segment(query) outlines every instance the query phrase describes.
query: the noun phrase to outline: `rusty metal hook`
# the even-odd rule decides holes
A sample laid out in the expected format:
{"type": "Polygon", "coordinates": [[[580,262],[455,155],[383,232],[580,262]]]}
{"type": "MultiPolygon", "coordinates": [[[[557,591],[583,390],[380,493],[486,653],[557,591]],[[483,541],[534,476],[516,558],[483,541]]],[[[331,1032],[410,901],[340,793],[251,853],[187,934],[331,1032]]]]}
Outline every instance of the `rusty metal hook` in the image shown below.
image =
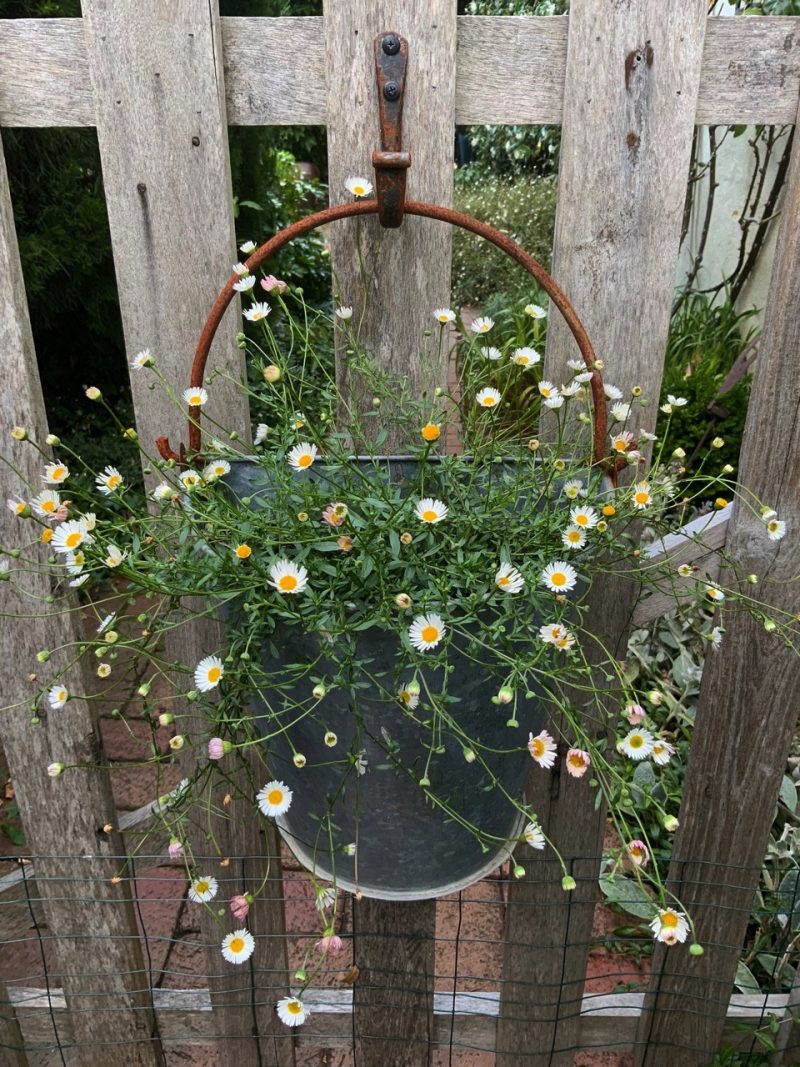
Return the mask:
{"type": "Polygon", "coordinates": [[[381,149],[373,152],[372,161],[376,176],[375,183],[379,222],[385,228],[398,228],[402,222],[405,204],[406,172],[411,164],[411,153],[402,150],[402,112],[408,54],[408,42],[403,38],[392,32],[378,35],[374,41],[376,79],[378,91],[381,149]]]}

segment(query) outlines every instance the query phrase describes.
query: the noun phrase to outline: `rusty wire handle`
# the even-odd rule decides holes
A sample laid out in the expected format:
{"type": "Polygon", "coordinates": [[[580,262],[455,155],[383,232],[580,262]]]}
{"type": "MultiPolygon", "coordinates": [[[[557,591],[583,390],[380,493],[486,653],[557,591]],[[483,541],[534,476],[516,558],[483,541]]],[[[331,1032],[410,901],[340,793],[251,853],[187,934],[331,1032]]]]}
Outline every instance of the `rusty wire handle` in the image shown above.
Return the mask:
{"type": "MultiPolygon", "coordinates": [[[[405,213],[433,219],[471,231],[497,246],[528,271],[546,292],[561,313],[577,344],[587,368],[594,372],[591,381],[594,409],[593,464],[606,468],[614,482],[618,465],[607,457],[606,441],[608,429],[606,398],[600,370],[595,367],[596,356],[588,335],[573,306],[556,282],[537,260],[510,238],[488,224],[448,208],[423,202],[406,201],[405,213]]],[[[280,232],[255,251],[245,262],[251,273],[294,239],[328,223],[346,218],[376,214],[378,210],[377,200],[366,200],[327,208],[298,221],[280,232]]],[[[198,342],[191,371],[190,388],[202,386],[209,351],[223,316],[236,293],[233,286],[240,279],[233,273],[213,304],[198,342]]],[[[189,456],[195,456],[201,449],[200,407],[189,407],[189,456]]],[[[166,437],[158,437],[156,444],[163,459],[186,462],[186,450],[182,444],[178,454],[172,450],[166,437]]]]}

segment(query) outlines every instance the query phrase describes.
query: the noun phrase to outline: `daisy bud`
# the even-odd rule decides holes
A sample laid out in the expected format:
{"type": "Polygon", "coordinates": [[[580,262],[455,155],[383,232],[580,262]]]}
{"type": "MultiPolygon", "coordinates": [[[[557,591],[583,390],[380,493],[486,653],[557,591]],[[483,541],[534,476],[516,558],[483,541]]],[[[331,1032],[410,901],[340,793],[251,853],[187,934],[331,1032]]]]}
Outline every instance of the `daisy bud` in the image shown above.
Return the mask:
{"type": "Polygon", "coordinates": [[[328,747],[333,747],[338,743],[338,738],[336,734],[331,731],[327,731],[324,736],[324,744],[328,747]]]}
{"type": "Polygon", "coordinates": [[[138,435],[136,431],[133,427],[128,427],[123,431],[122,436],[131,441],[136,442],[138,439],[138,435]]]}
{"type": "Polygon", "coordinates": [[[409,608],[412,604],[412,598],[406,593],[398,593],[395,597],[395,603],[399,609],[404,609],[409,608]]]}
{"type": "Polygon", "coordinates": [[[12,438],[21,442],[26,440],[28,436],[27,431],[24,427],[18,426],[13,426],[11,432],[12,438]]]}
{"type": "Polygon", "coordinates": [[[608,524],[604,520],[600,520],[597,524],[596,528],[599,533],[605,533],[608,529],[608,524]]]}
{"type": "Polygon", "coordinates": [[[407,545],[411,543],[414,537],[408,532],[403,532],[400,536],[400,540],[402,544],[407,545]]]}
{"type": "Polygon", "coordinates": [[[593,369],[600,370],[604,369],[605,364],[603,360],[597,359],[592,365],[593,369]]]}
{"type": "Polygon", "coordinates": [[[467,763],[473,763],[476,759],[476,754],[473,749],[466,748],[463,752],[464,758],[467,763]]]}
{"type": "Polygon", "coordinates": [[[322,683],[315,685],[312,691],[312,695],[315,699],[320,700],[324,698],[326,694],[327,690],[325,686],[322,683]]]}
{"type": "Polygon", "coordinates": [[[539,440],[535,438],[532,438],[528,440],[527,446],[529,450],[534,451],[538,450],[540,446],[539,440]]]}
{"type": "Polygon", "coordinates": [[[665,830],[671,833],[678,829],[679,823],[678,819],[674,816],[668,815],[663,820],[662,824],[665,830]]]}
{"type": "Polygon", "coordinates": [[[592,420],[589,414],[585,412],[580,412],[577,417],[580,422],[584,424],[591,424],[592,420]]]}
{"type": "Polygon", "coordinates": [[[775,621],[771,619],[765,619],[763,625],[765,631],[770,633],[773,632],[777,629],[777,625],[775,621]]]}
{"type": "Polygon", "coordinates": [[[222,738],[215,737],[209,740],[207,749],[208,753],[208,758],[211,760],[218,760],[222,758],[225,753],[225,744],[222,738]]]}
{"type": "Polygon", "coordinates": [[[300,969],[294,973],[294,978],[301,983],[307,981],[307,974],[304,969],[300,969]]]}
{"type": "Polygon", "coordinates": [[[437,386],[434,391],[434,394],[437,398],[442,396],[444,392],[443,388],[441,386],[437,386]]]}
{"type": "Polygon", "coordinates": [[[711,447],[717,449],[722,448],[724,444],[724,439],[718,436],[713,438],[711,442],[711,447]]]}
{"type": "Polygon", "coordinates": [[[576,888],[577,884],[574,878],[570,875],[565,875],[562,879],[562,889],[566,891],[571,891],[576,888]]]}
{"type": "Polygon", "coordinates": [[[514,692],[510,687],[504,686],[498,692],[497,697],[499,704],[510,704],[514,697],[514,692]]]}
{"type": "Polygon", "coordinates": [[[168,847],[168,854],[169,858],[175,860],[183,858],[184,854],[183,846],[178,838],[173,837],[170,840],[168,847]]]}
{"type": "Polygon", "coordinates": [[[429,777],[426,775],[420,779],[419,783],[420,787],[429,787],[431,783],[429,777]]]}
{"type": "Polygon", "coordinates": [[[66,766],[61,762],[53,762],[47,766],[47,774],[52,778],[56,778],[62,773],[66,766]]]}
{"type": "Polygon", "coordinates": [[[161,713],[158,717],[158,721],[161,726],[168,726],[174,722],[174,715],[170,713],[161,713]]]}
{"type": "Polygon", "coordinates": [[[651,690],[646,694],[646,698],[649,702],[655,706],[660,706],[663,701],[663,695],[659,691],[655,690],[651,690]]]}
{"type": "Polygon", "coordinates": [[[263,376],[266,382],[271,383],[275,383],[279,381],[281,377],[281,370],[276,364],[268,364],[263,371],[263,376]]]}
{"type": "Polygon", "coordinates": [[[104,637],[105,641],[109,644],[113,644],[117,642],[119,638],[118,631],[110,630],[105,633],[104,637]]]}
{"type": "Polygon", "coordinates": [[[748,574],[747,579],[748,583],[753,585],[758,584],[759,579],[756,574],[748,574]]]}
{"type": "Polygon", "coordinates": [[[191,703],[196,701],[199,697],[199,692],[196,690],[191,690],[186,693],[186,700],[191,703]]]}
{"type": "Polygon", "coordinates": [[[694,956],[698,957],[704,955],[704,950],[703,946],[698,943],[692,943],[689,947],[689,953],[694,956]]]}
{"type": "Polygon", "coordinates": [[[61,439],[57,435],[53,434],[48,434],[46,437],[46,443],[51,446],[55,447],[61,444],[61,439]]]}
{"type": "Polygon", "coordinates": [[[715,507],[721,509],[728,506],[729,501],[723,497],[719,497],[715,499],[715,507]]]}
{"type": "Polygon", "coordinates": [[[378,397],[373,397],[372,404],[373,408],[378,409],[381,405],[381,399],[378,397]]]}
{"type": "Polygon", "coordinates": [[[248,895],[235,895],[230,900],[229,904],[230,910],[234,918],[241,923],[248,915],[251,901],[248,895]]]}
{"type": "Polygon", "coordinates": [[[525,868],[518,864],[516,864],[513,869],[513,873],[515,878],[519,879],[525,876],[525,868]]]}
{"type": "Polygon", "coordinates": [[[727,464],[722,468],[722,472],[728,476],[734,472],[734,468],[731,464],[727,464]]]}
{"type": "Polygon", "coordinates": [[[147,697],[149,693],[150,689],[150,683],[144,683],[140,686],[139,686],[137,691],[139,695],[143,697],[147,697]]]}
{"type": "Polygon", "coordinates": [[[350,843],[345,846],[343,850],[346,855],[351,857],[355,855],[356,851],[356,843],[350,843]]]}
{"type": "Polygon", "coordinates": [[[39,662],[43,663],[47,662],[50,658],[50,652],[46,650],[41,650],[36,654],[36,658],[39,662]]]}
{"type": "Polygon", "coordinates": [[[302,753],[296,752],[293,757],[293,763],[296,767],[300,769],[305,766],[307,761],[305,756],[302,753]]]}
{"type": "Polygon", "coordinates": [[[642,386],[637,385],[632,388],[631,393],[632,397],[640,397],[642,393],[642,386]]]}
{"type": "Polygon", "coordinates": [[[686,457],[686,451],[682,448],[678,447],[673,450],[672,454],[673,458],[681,460],[686,457]]]}
{"type": "Polygon", "coordinates": [[[85,394],[88,399],[95,401],[101,399],[102,395],[101,391],[96,387],[90,387],[85,390],[85,394]]]}
{"type": "Polygon", "coordinates": [[[171,738],[169,742],[169,746],[172,751],[179,751],[185,745],[185,736],[178,734],[171,738]]]}

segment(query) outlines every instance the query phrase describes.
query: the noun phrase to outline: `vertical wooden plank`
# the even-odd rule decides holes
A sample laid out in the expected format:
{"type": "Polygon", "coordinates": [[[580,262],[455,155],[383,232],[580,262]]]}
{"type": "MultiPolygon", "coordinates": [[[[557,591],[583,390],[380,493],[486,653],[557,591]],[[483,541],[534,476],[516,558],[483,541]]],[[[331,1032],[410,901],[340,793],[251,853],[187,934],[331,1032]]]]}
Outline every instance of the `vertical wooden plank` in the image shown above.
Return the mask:
{"type": "MultiPolygon", "coordinates": [[[[706,16],[704,0],[666,6],[658,0],[637,0],[599,7],[590,0],[575,0],[571,5],[553,273],[577,309],[606,368],[603,375],[627,394],[639,383],[651,398],[658,398],[678,251],[681,217],[699,82],[706,16]]],[[[528,879],[511,886],[507,913],[504,985],[498,1033],[499,1064],[511,1065],[520,1049],[534,1050],[532,1063],[572,1066],[588,949],[605,812],[594,810],[594,793],[568,775],[533,777],[533,802],[548,832],[568,862],[579,886],[569,897],[561,891],[558,865],[530,857],[528,879]]],[[[589,629],[622,657],[633,595],[632,584],[610,577],[595,581],[589,600],[589,629]]],[[[566,361],[578,353],[562,321],[554,313],[549,328],[545,375],[563,381],[566,361]]],[[[637,409],[632,428],[653,430],[658,405],[637,409]]],[[[619,694],[608,690],[602,697],[609,706],[619,705],[619,694]]]]}
{"type": "MultiPolygon", "coordinates": [[[[378,4],[354,4],[346,0],[324,0],[328,86],[328,151],[332,203],[348,199],[343,183],[352,175],[372,176],[371,153],[380,146],[377,97],[374,74],[373,39],[379,33],[393,31],[409,40],[409,57],[403,118],[403,147],[413,154],[408,179],[408,197],[449,205],[452,200],[453,139],[455,94],[456,0],[383,0],[378,4]]],[[[331,231],[332,265],[339,299],[355,308],[354,320],[360,316],[364,302],[354,239],[360,228],[369,274],[362,342],[387,370],[405,375],[414,392],[431,391],[446,380],[446,361],[425,367],[419,357],[423,332],[431,327],[431,309],[449,304],[451,237],[448,226],[428,220],[406,218],[399,230],[381,230],[376,219],[360,220],[360,226],[337,224],[331,231]]],[[[435,902],[400,905],[373,900],[359,903],[364,939],[355,938],[355,959],[361,970],[354,1005],[359,1064],[365,1067],[415,1067],[428,1062],[428,1036],[432,1032],[435,902]],[[405,994],[390,993],[401,975],[408,979],[405,994]]],[[[342,359],[337,373],[341,387],[349,387],[342,359]]],[[[388,439],[386,451],[402,450],[403,441],[388,439]]]]}
{"type": "MultiPolygon", "coordinates": [[[[743,611],[728,618],[721,651],[706,660],[668,887],[694,918],[698,941],[706,947],[705,956],[688,959],[685,950],[661,952],[654,961],[652,981],[639,1033],[639,1063],[654,1067],[669,1058],[670,1067],[700,1067],[717,1050],[788,752],[797,720],[800,665],[797,655],[743,611]]],[[[777,510],[788,531],[783,541],[769,541],[760,518],[738,504],[730,521],[726,548],[739,574],[757,573],[763,580],[754,590],[778,618],[798,612],[796,578],[800,570],[800,318],[800,140],[796,137],[784,197],[780,232],[740,456],[740,480],[756,497],[777,510]],[[765,431],[769,436],[769,450],[763,448],[765,431]]]]}
{"type": "MultiPolygon", "coordinates": [[[[130,357],[147,346],[178,395],[187,384],[194,346],[211,305],[236,259],[217,0],[180,0],[167,6],[157,0],[83,0],[83,20],[126,343],[130,357]]],[[[288,1067],[293,1063],[292,1040],[275,1015],[274,1004],[287,988],[285,945],[279,937],[260,937],[250,966],[238,968],[225,964],[219,952],[220,928],[207,913],[202,928],[209,945],[209,982],[220,1036],[219,1064],[242,1067],[266,1064],[288,1067]]],[[[185,416],[157,392],[149,392],[145,376],[133,374],[132,383],[138,433],[148,447],[158,435],[168,433],[174,447],[186,438],[185,416]]],[[[261,870],[271,854],[272,887],[280,885],[280,865],[274,835],[266,846],[253,810],[220,822],[218,843],[227,856],[262,856],[261,870]]],[[[217,378],[209,387],[209,415],[249,440],[250,426],[246,400],[234,385],[217,378]]],[[[223,636],[214,621],[182,629],[170,655],[190,664],[223,647],[223,636]]],[[[236,379],[243,377],[242,355],[235,343],[239,312],[238,302],[230,309],[214,344],[209,371],[222,368],[236,379]]],[[[254,933],[282,931],[283,916],[279,890],[254,906],[251,920],[254,933]]],[[[193,842],[198,854],[208,850],[202,834],[193,842]]]]}
{"type": "Polygon", "coordinates": [[[24,1049],[24,1040],[13,1004],[10,1000],[6,983],[0,980],[0,1067],[29,1067],[29,1062],[24,1049]]]}
{"type": "MultiPolygon", "coordinates": [[[[92,690],[80,664],[69,668],[63,683],[76,696],[57,712],[42,707],[38,726],[31,723],[32,671],[43,685],[54,670],[68,666],[81,635],[75,598],[54,614],[32,614],[52,591],[49,578],[31,566],[3,557],[11,565],[11,583],[3,587],[3,614],[25,616],[24,622],[9,621],[0,632],[0,689],[5,707],[0,717],[0,731],[28,842],[37,859],[38,885],[56,954],[78,1047],[66,1052],[67,1062],[103,1067],[109,1063],[109,1046],[125,1047],[130,1064],[151,1067],[162,1062],[145,970],[130,897],[124,885],[111,885],[124,847],[119,832],[103,833],[100,827],[117,822],[107,772],[90,767],[99,762],[99,741],[89,706],[79,695],[92,690]],[[46,774],[49,763],[85,766],[53,779],[46,774]],[[46,666],[37,663],[36,655],[41,649],[56,650],[46,666]]],[[[48,431],[33,345],[4,159],[0,152],[0,350],[2,354],[4,386],[0,393],[0,444],[9,464],[5,477],[6,493],[28,499],[27,485],[41,486],[42,458],[29,443],[11,441],[10,427],[24,425],[30,437],[43,445],[48,431]]],[[[1,543],[6,553],[18,548],[24,557],[39,555],[37,528],[2,508],[1,543]]]]}

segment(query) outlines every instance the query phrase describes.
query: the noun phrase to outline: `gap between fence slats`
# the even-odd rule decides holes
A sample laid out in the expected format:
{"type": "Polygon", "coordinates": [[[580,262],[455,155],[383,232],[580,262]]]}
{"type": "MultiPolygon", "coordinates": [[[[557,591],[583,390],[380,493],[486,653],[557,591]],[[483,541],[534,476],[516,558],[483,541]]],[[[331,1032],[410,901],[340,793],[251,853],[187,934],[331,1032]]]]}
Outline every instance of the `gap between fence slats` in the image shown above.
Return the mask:
{"type": "MultiPolygon", "coordinates": [[[[685,1048],[672,1050],[670,1067],[700,1067],[717,1049],[773,817],[779,788],[798,715],[800,658],[743,611],[729,617],[721,649],[705,665],[681,807],[681,824],[674,843],[668,886],[697,922],[697,940],[707,948],[690,969],[675,951],[659,951],[655,957],[647,1010],[641,1021],[639,1037],[652,1043],[638,1057],[642,1067],[657,1067],[662,1061],[657,1050],[678,1033],[685,1048]],[[736,885],[723,874],[732,867],[743,869],[736,885]]],[[[762,578],[754,593],[778,616],[790,617],[798,610],[797,581],[800,559],[800,339],[800,137],[793,146],[764,324],[740,453],[740,480],[756,498],[776,509],[789,531],[784,541],[769,540],[757,509],[735,504],[726,548],[743,581],[751,571],[762,578]],[[763,447],[767,427],[769,447],[763,447]]],[[[734,574],[725,574],[723,588],[735,586],[734,574]]]]}
{"type": "MultiPolygon", "coordinates": [[[[462,16],[458,18],[458,68],[456,74],[456,121],[461,125],[490,123],[557,124],[562,121],[568,26],[568,17],[462,16]]],[[[325,88],[323,18],[222,18],[228,120],[231,125],[325,124],[328,117],[325,88]]],[[[779,16],[752,18],[711,17],[708,23],[695,121],[699,124],[794,123],[800,78],[800,38],[796,18],[779,16]]],[[[0,123],[9,126],[93,126],[95,121],[85,47],[79,19],[0,19],[0,123]]],[[[336,102],[346,112],[353,102],[349,96],[336,102]]]]}
{"type": "MultiPolygon", "coordinates": [[[[142,989],[143,957],[128,887],[112,884],[122,846],[118,832],[104,833],[101,827],[116,820],[108,772],[101,768],[99,739],[90,706],[80,697],[92,689],[93,679],[82,663],[69,665],[82,634],[75,596],[59,602],[59,611],[48,613],[45,600],[53,591],[50,580],[24,559],[47,553],[36,545],[41,527],[32,520],[18,519],[5,507],[0,518],[3,550],[21,549],[21,563],[9,558],[15,581],[3,587],[3,613],[26,615],[25,625],[4,625],[0,631],[0,691],[5,705],[0,718],[0,741],[5,751],[29,846],[47,857],[41,862],[43,910],[71,1013],[84,1067],[106,1067],[93,1043],[100,1029],[116,1041],[132,1044],[130,1067],[155,1067],[163,1063],[148,992],[142,989]],[[33,672],[42,688],[63,669],[62,683],[74,697],[58,710],[47,707],[46,699],[31,707],[35,686],[28,674],[33,672]],[[48,777],[47,766],[56,761],[75,768],[56,778],[48,777]],[[78,874],[68,854],[92,856],[78,874]],[[54,649],[48,665],[37,663],[37,652],[54,649]],[[29,617],[36,603],[42,607],[39,616],[29,617]]],[[[29,486],[42,487],[43,458],[29,443],[12,441],[10,430],[13,425],[25,426],[30,437],[44,446],[48,430],[32,337],[4,158],[0,150],[0,348],[5,376],[0,394],[0,445],[9,463],[4,488],[11,497],[31,498],[29,486]]],[[[76,1064],[77,1051],[67,1052],[67,1064],[76,1064]]]]}
{"type": "MultiPolygon", "coordinates": [[[[667,333],[706,24],[704,0],[664,8],[660,0],[641,0],[599,12],[592,0],[575,0],[571,7],[553,271],[583,319],[609,380],[630,397],[633,385],[642,385],[652,402],[637,410],[631,428],[654,430],[667,333]]],[[[596,865],[579,858],[602,853],[606,811],[585,779],[578,782],[563,772],[563,746],[560,774],[532,774],[531,799],[546,832],[560,850],[578,886],[571,894],[561,890],[560,873],[548,864],[550,886],[545,894],[539,885],[541,861],[531,850],[524,854],[529,875],[510,887],[504,942],[504,985],[498,1034],[498,1064],[511,1067],[520,1048],[536,1049],[541,1067],[572,1067],[594,906],[598,897],[596,865]],[[542,950],[540,931],[545,929],[556,949],[542,950]]],[[[611,575],[595,579],[588,597],[587,629],[601,645],[622,659],[636,590],[634,583],[611,575]]],[[[553,310],[549,324],[545,376],[559,382],[569,374],[564,362],[578,353],[561,318],[553,310]]],[[[614,716],[624,701],[616,682],[594,677],[604,707],[614,716]]],[[[582,634],[587,660],[597,659],[599,644],[582,634]]],[[[586,698],[569,694],[578,708],[586,698]]]]}

